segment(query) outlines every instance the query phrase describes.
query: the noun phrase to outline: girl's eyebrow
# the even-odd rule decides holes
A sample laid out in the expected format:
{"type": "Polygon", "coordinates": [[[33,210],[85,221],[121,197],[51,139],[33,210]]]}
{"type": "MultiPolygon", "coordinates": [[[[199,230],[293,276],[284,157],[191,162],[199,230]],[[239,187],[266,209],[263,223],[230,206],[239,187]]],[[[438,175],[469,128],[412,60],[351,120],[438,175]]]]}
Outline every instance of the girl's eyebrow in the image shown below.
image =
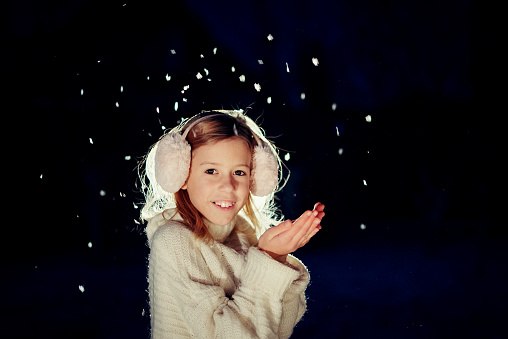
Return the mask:
{"type": "MultiPolygon", "coordinates": [[[[222,164],[218,163],[209,161],[205,161],[201,163],[200,166],[207,165],[219,166],[222,164]]],[[[237,164],[232,167],[242,167],[251,168],[248,165],[244,164],[237,164]]]]}

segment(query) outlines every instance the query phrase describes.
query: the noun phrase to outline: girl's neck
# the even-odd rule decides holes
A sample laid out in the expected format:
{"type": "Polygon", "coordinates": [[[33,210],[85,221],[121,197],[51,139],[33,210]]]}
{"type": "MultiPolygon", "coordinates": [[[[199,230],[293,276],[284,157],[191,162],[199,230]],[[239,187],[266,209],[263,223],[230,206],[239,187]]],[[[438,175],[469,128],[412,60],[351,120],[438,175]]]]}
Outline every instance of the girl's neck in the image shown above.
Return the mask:
{"type": "Polygon", "coordinates": [[[236,216],[231,222],[225,225],[218,225],[214,224],[208,220],[207,219],[203,219],[206,226],[207,226],[210,233],[214,239],[218,242],[223,242],[230,234],[234,227],[236,219],[236,216]]]}

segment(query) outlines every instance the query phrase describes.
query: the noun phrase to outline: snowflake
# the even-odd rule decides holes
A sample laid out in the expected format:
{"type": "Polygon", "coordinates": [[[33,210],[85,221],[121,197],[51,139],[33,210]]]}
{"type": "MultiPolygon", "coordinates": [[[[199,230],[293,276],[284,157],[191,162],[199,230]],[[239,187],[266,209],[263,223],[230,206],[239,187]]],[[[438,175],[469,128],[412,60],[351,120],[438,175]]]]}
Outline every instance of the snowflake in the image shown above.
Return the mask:
{"type": "Polygon", "coordinates": [[[318,66],[319,62],[317,58],[312,58],[312,61],[315,66],[318,66]]]}
{"type": "Polygon", "coordinates": [[[258,90],[258,93],[261,89],[261,88],[260,84],[256,83],[255,82],[254,86],[257,92],[258,90]]]}

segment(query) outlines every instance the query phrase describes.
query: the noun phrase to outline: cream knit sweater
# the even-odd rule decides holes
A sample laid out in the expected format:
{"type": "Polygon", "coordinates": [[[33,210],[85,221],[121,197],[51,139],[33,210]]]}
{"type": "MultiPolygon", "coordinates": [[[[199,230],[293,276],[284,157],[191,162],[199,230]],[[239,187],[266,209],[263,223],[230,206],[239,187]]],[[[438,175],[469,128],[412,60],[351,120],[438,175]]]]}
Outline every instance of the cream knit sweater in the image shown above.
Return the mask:
{"type": "Polygon", "coordinates": [[[154,216],[148,223],[146,230],[150,250],[149,263],[149,289],[152,338],[288,338],[306,310],[306,304],[304,292],[309,282],[309,275],[305,266],[293,256],[288,256],[287,264],[281,264],[256,247],[257,240],[249,223],[238,215],[229,225],[219,226],[206,222],[215,242],[209,245],[195,238],[193,234],[183,223],[182,218],[172,209],[164,211],[165,220],[161,214],[154,216]]]}

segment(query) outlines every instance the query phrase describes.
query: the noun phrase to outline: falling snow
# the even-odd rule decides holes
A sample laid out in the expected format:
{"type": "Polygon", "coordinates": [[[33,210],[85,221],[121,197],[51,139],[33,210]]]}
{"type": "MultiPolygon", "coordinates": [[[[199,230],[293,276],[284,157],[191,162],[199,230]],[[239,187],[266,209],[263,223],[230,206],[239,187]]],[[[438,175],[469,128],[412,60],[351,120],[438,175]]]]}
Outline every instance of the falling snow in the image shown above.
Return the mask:
{"type": "Polygon", "coordinates": [[[245,75],[241,75],[239,78],[239,79],[241,82],[245,82],[245,75]]]}
{"type": "Polygon", "coordinates": [[[360,228],[361,230],[365,230],[366,229],[366,225],[362,223],[360,226],[360,228]]]}
{"type": "Polygon", "coordinates": [[[267,37],[268,41],[272,41],[274,39],[272,35],[270,33],[267,37]]]}
{"type": "Polygon", "coordinates": [[[127,160],[131,160],[131,156],[129,155],[127,155],[127,157],[126,155],[124,159],[127,160]]]}
{"type": "Polygon", "coordinates": [[[363,183],[366,187],[367,185],[367,183],[365,179],[364,178],[363,183]]]}
{"type": "Polygon", "coordinates": [[[176,51],[174,49],[172,49],[170,50],[171,54],[174,54],[172,55],[176,54],[176,51]]]}
{"type": "Polygon", "coordinates": [[[166,77],[166,81],[170,81],[171,80],[171,76],[168,74],[166,74],[165,79],[166,77]]]}
{"type": "Polygon", "coordinates": [[[199,71],[196,75],[197,80],[198,79],[202,79],[203,77],[199,71]]]}
{"type": "Polygon", "coordinates": [[[259,59],[258,62],[258,64],[263,65],[263,63],[264,65],[263,60],[259,59]]]}
{"type": "Polygon", "coordinates": [[[40,177],[41,180],[43,178],[43,174],[41,174],[40,177]]]}
{"type": "Polygon", "coordinates": [[[285,161],[289,161],[290,157],[290,154],[288,153],[286,153],[284,157],[285,161]]]}
{"type": "Polygon", "coordinates": [[[306,96],[305,93],[302,92],[300,96],[301,100],[305,100],[306,96]]]}
{"type": "Polygon", "coordinates": [[[286,69],[288,73],[290,72],[288,63],[286,61],[286,69]]]}
{"type": "Polygon", "coordinates": [[[92,242],[88,242],[88,248],[92,248],[92,242]]]}
{"type": "Polygon", "coordinates": [[[104,197],[106,195],[106,191],[102,190],[101,189],[99,193],[100,195],[100,196],[104,197]]]}
{"type": "Polygon", "coordinates": [[[338,150],[338,154],[341,155],[343,154],[343,148],[339,148],[338,150]]]}
{"type": "Polygon", "coordinates": [[[319,62],[317,58],[312,58],[312,63],[316,66],[318,66],[319,62]]]}
{"type": "Polygon", "coordinates": [[[369,115],[368,114],[365,118],[367,122],[371,122],[371,116],[369,115]]]}
{"type": "Polygon", "coordinates": [[[83,293],[85,290],[84,286],[83,285],[79,285],[79,287],[78,287],[81,292],[83,293]]]}
{"type": "Polygon", "coordinates": [[[216,55],[217,51],[217,47],[216,46],[213,50],[213,54],[216,55]]]}
{"type": "Polygon", "coordinates": [[[81,96],[85,95],[84,94],[84,89],[81,89],[81,96]]]}
{"type": "Polygon", "coordinates": [[[234,66],[232,66],[231,69],[232,72],[235,72],[236,70],[234,66]]]}
{"type": "Polygon", "coordinates": [[[341,136],[340,135],[338,127],[336,127],[336,132],[337,136],[341,136]]]}
{"type": "Polygon", "coordinates": [[[175,102],[174,109],[176,112],[178,109],[178,102],[175,102]]]}
{"type": "Polygon", "coordinates": [[[254,87],[258,93],[261,89],[261,88],[260,84],[256,83],[255,82],[254,87]]]}
{"type": "Polygon", "coordinates": [[[272,100],[272,98],[270,97],[267,98],[267,103],[270,104],[271,104],[272,100]]]}
{"type": "Polygon", "coordinates": [[[156,112],[159,113],[160,111],[159,112],[159,107],[156,107],[156,112]]]}
{"type": "Polygon", "coordinates": [[[119,105],[119,102],[115,102],[115,105],[118,109],[119,105]]]}
{"type": "Polygon", "coordinates": [[[91,144],[93,144],[93,142],[92,138],[89,138],[90,145],[91,144]]]}
{"type": "Polygon", "coordinates": [[[337,105],[338,104],[334,103],[332,105],[332,111],[335,111],[337,107],[337,105]]]}
{"type": "Polygon", "coordinates": [[[120,86],[120,92],[123,92],[124,88],[123,86],[124,85],[120,86]]]}

